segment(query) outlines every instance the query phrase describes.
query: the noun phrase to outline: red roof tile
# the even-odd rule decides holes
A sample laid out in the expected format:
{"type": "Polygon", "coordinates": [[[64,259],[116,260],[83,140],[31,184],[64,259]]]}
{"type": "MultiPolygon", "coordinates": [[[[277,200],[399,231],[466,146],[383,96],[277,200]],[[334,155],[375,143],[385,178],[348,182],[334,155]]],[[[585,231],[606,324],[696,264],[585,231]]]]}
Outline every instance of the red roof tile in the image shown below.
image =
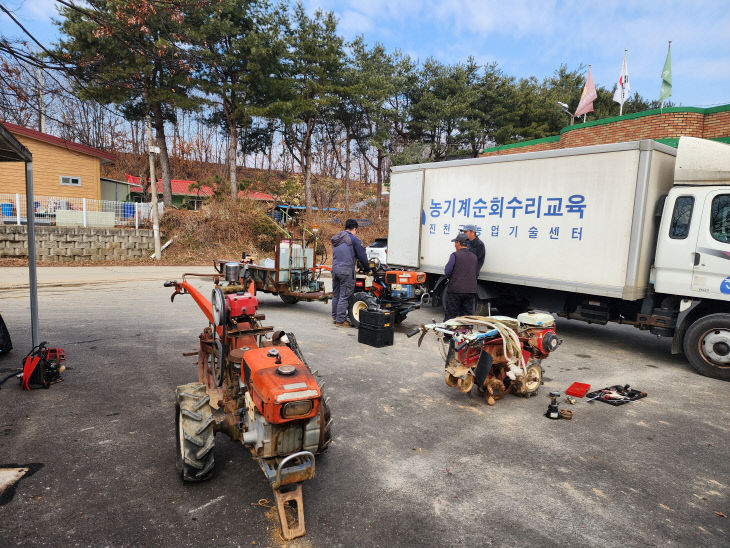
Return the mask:
{"type": "Polygon", "coordinates": [[[113,161],[117,158],[114,152],[103,151],[83,144],[73,142],[28,128],[7,122],[1,122],[10,133],[23,136],[52,144],[76,152],[99,158],[103,160],[113,161]]]}
{"type": "MultiPolygon", "coordinates": [[[[204,186],[199,189],[189,190],[189,185],[197,182],[196,181],[184,180],[177,180],[171,179],[172,195],[196,196],[205,197],[210,196],[214,193],[210,187],[204,186]]],[[[238,196],[247,198],[252,200],[269,201],[275,201],[274,197],[266,193],[255,191],[246,191],[248,192],[239,191],[238,196]]],[[[136,186],[130,186],[130,191],[136,193],[142,193],[142,189],[139,177],[126,174],[126,180],[136,186]]],[[[161,179],[157,180],[157,188],[158,194],[162,194],[163,188],[161,179]]]]}

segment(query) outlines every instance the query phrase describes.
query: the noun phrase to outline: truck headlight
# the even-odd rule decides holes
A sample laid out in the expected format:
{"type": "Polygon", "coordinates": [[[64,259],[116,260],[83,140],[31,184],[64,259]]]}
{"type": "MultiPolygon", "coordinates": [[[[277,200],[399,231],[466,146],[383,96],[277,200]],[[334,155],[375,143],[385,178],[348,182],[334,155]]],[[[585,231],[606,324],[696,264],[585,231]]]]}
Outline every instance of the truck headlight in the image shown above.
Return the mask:
{"type": "Polygon", "coordinates": [[[301,400],[297,401],[289,402],[283,405],[281,411],[282,418],[292,418],[308,414],[313,408],[313,400],[301,400]]]}

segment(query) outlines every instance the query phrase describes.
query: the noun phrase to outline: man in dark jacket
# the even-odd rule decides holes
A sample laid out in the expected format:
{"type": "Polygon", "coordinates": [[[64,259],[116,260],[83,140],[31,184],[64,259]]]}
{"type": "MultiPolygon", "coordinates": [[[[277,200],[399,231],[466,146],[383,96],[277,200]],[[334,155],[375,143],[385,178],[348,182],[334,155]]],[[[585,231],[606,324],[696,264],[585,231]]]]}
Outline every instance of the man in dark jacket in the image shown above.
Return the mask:
{"type": "Polygon", "coordinates": [[[477,237],[477,227],[474,225],[465,225],[461,231],[467,235],[468,238],[467,249],[476,255],[478,264],[477,275],[478,275],[482,268],[485,258],[485,244],[477,237]]]}
{"type": "Polygon", "coordinates": [[[450,277],[446,292],[445,313],[445,321],[455,317],[474,314],[475,299],[477,291],[477,256],[467,249],[468,238],[466,234],[461,233],[453,240],[456,251],[450,257],[444,271],[446,276],[450,277]]]}
{"type": "Polygon", "coordinates": [[[331,239],[333,252],[332,269],[333,290],[332,305],[332,314],[333,320],[337,326],[344,327],[350,325],[347,319],[348,301],[354,290],[355,284],[355,272],[356,260],[360,261],[363,268],[368,269],[368,262],[366,254],[361,242],[355,234],[359,224],[353,219],[347,219],[344,230],[334,235],[331,239]]]}

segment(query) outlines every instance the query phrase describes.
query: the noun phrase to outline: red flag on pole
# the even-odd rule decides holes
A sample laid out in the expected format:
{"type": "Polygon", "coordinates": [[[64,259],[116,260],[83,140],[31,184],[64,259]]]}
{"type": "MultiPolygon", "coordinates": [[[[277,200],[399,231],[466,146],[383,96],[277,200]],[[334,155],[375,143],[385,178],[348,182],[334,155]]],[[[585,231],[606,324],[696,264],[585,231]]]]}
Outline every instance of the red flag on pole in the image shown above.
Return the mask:
{"type": "Polygon", "coordinates": [[[586,82],[582,93],[581,98],[575,113],[574,116],[578,117],[579,116],[594,111],[593,102],[597,97],[596,89],[593,80],[589,64],[588,74],[586,82]]]}

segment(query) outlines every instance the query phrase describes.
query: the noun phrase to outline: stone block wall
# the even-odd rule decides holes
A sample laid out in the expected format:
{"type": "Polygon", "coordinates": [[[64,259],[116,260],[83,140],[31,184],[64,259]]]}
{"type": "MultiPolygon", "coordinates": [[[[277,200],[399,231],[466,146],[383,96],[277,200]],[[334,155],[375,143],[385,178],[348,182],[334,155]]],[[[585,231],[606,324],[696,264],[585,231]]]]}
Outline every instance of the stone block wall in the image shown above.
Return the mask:
{"type": "MultiPolygon", "coordinates": [[[[56,262],[106,261],[122,261],[128,259],[147,257],[154,252],[153,230],[146,229],[65,227],[46,226],[35,226],[36,252],[37,261],[56,262]]],[[[28,258],[27,235],[27,225],[0,225],[0,258],[28,258]]]]}

